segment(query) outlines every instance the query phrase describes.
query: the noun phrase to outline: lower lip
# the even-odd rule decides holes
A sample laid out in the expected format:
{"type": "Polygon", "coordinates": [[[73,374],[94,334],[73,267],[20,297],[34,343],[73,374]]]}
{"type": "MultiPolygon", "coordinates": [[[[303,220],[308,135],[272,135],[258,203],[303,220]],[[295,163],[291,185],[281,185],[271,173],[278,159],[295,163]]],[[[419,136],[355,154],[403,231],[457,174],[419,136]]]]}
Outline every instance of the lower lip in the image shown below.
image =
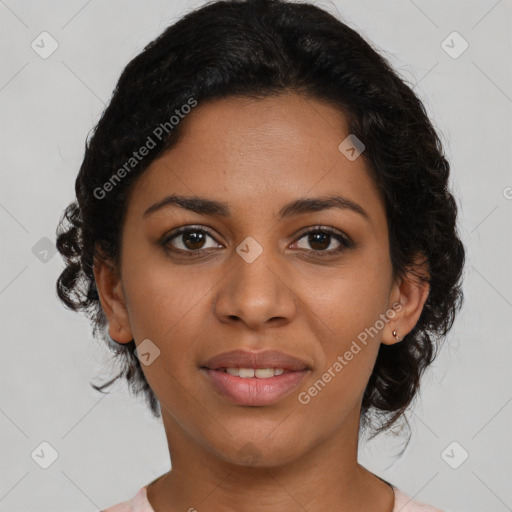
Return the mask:
{"type": "Polygon", "coordinates": [[[264,379],[256,378],[244,378],[231,375],[223,371],[218,371],[205,368],[201,368],[201,372],[206,375],[209,381],[217,392],[232,402],[240,405],[259,406],[272,404],[283,398],[297,388],[310,370],[294,371],[286,372],[280,375],[264,379]]]}

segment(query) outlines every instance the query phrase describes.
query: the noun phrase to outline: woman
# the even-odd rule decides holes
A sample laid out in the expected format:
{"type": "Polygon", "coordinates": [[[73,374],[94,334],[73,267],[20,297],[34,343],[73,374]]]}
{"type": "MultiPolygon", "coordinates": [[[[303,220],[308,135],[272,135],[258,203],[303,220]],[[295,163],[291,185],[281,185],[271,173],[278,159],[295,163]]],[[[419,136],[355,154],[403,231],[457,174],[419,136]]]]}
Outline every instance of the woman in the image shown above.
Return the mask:
{"type": "Polygon", "coordinates": [[[462,303],[461,279],[465,251],[456,231],[457,207],[448,187],[449,165],[422,103],[382,57],[354,31],[316,6],[277,0],[231,0],[210,2],[170,26],[125,67],[109,104],[89,141],[76,183],[77,202],[70,203],[58,228],[58,248],[68,262],[57,283],[58,296],[69,308],[86,311],[95,329],[114,349],[123,369],[99,390],[124,376],[135,393],[143,393],[154,415],[162,415],[173,469],[140,489],[133,499],[109,508],[107,512],[202,510],[285,511],[333,510],[377,512],[439,510],[415,501],[357,463],[358,433],[371,426],[376,434],[405,418],[403,414],[418,393],[421,375],[435,357],[438,341],[447,334],[462,303]]]}

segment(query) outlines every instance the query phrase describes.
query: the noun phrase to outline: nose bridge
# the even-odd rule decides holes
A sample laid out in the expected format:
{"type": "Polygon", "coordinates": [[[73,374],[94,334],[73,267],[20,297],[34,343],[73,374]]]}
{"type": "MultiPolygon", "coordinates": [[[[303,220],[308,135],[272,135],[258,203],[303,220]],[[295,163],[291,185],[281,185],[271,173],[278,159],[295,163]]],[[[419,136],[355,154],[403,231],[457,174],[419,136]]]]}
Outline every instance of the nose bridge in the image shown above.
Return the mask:
{"type": "Polygon", "coordinates": [[[283,322],[290,321],[295,313],[295,302],[290,285],[286,281],[284,260],[276,254],[277,248],[271,247],[270,236],[258,238],[264,243],[259,242],[254,238],[249,236],[237,246],[229,262],[234,266],[228,274],[219,290],[216,302],[216,313],[221,321],[236,320],[242,321],[252,328],[263,326],[270,320],[283,322]]]}

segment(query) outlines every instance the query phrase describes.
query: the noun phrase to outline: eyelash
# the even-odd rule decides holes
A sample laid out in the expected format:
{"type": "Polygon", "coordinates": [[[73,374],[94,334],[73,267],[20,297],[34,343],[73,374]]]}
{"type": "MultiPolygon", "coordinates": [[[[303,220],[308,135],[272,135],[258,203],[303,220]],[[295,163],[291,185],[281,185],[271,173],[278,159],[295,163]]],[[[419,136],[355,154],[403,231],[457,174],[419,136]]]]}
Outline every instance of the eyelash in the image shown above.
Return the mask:
{"type": "MultiPolygon", "coordinates": [[[[338,232],[332,226],[322,226],[318,225],[300,234],[297,241],[312,233],[321,233],[329,235],[338,241],[340,244],[339,248],[328,250],[316,250],[312,249],[307,251],[311,254],[322,257],[327,256],[331,256],[354,246],[352,240],[338,232]]],[[[183,254],[192,257],[203,251],[209,251],[204,249],[190,250],[185,250],[173,248],[169,248],[170,241],[185,233],[196,232],[200,232],[205,233],[216,241],[214,237],[209,230],[201,226],[183,226],[177,229],[169,235],[164,237],[160,243],[166,251],[183,254]]]]}

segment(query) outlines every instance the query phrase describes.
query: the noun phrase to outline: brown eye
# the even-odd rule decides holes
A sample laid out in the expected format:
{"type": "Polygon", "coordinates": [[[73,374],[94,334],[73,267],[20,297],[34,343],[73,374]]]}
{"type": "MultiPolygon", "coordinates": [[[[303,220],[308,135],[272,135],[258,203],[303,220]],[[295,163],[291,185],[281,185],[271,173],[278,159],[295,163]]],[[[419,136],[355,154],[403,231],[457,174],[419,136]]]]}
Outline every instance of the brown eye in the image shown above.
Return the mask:
{"type": "Polygon", "coordinates": [[[197,252],[214,247],[219,247],[219,244],[207,246],[206,244],[208,238],[214,240],[207,230],[199,227],[189,226],[191,227],[182,227],[163,240],[162,245],[172,251],[179,252],[197,252]]]}
{"type": "Polygon", "coordinates": [[[331,235],[326,233],[320,232],[308,233],[308,242],[314,250],[323,250],[328,249],[331,241],[331,235]]]}
{"type": "Polygon", "coordinates": [[[351,243],[349,239],[340,233],[334,231],[334,229],[330,227],[318,227],[303,234],[297,243],[300,244],[300,240],[305,239],[304,246],[297,245],[300,249],[310,249],[310,252],[321,255],[322,253],[331,254],[342,251],[346,248],[351,247],[351,243]],[[333,242],[335,242],[334,248],[332,246],[333,242]]]}
{"type": "MultiPolygon", "coordinates": [[[[199,226],[184,226],[179,228],[164,238],[161,244],[167,251],[191,256],[205,252],[209,249],[222,247],[209,232],[209,231],[199,226]],[[214,245],[207,246],[209,237],[214,243],[214,245]]],[[[321,256],[326,255],[333,255],[353,246],[352,241],[345,235],[336,231],[330,226],[325,227],[319,226],[302,234],[302,235],[296,243],[298,248],[303,249],[310,253],[321,256]],[[305,243],[300,241],[305,239],[305,243]],[[300,246],[300,244],[305,244],[305,246],[300,246]]]]}
{"type": "Polygon", "coordinates": [[[204,232],[198,231],[187,231],[189,232],[182,233],[181,236],[183,243],[187,249],[195,250],[196,249],[201,249],[204,244],[205,240],[205,236],[204,232]]]}

